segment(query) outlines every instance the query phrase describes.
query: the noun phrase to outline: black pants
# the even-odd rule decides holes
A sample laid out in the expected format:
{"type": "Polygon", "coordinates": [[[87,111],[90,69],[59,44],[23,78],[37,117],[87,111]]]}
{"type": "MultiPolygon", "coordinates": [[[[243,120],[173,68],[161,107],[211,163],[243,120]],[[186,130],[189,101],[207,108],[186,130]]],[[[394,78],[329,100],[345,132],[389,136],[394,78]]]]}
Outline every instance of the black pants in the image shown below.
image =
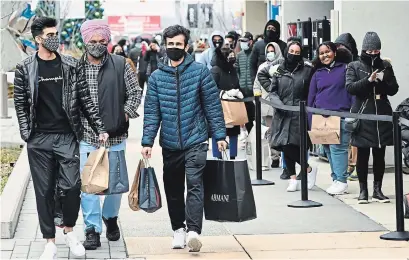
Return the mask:
{"type": "Polygon", "coordinates": [[[168,211],[170,218],[173,231],[187,227],[188,231],[194,231],[201,235],[203,216],[204,199],[203,180],[203,172],[206,164],[208,145],[203,143],[183,151],[171,151],[164,149],[162,150],[164,167],[163,168],[163,175],[164,185],[168,207],[168,211]],[[185,175],[187,186],[186,207],[185,204],[184,192],[185,190],[185,175]],[[186,219],[186,226],[184,223],[186,219]]]}
{"type": "MultiPolygon", "coordinates": [[[[290,176],[296,175],[296,163],[300,164],[300,147],[295,145],[291,145],[291,144],[283,147],[284,159],[285,159],[286,167],[287,171],[289,172],[290,176]]],[[[308,167],[309,167],[308,163],[307,166],[308,167]]]]}
{"type": "MultiPolygon", "coordinates": [[[[360,183],[367,183],[368,171],[368,166],[370,154],[370,148],[358,148],[357,160],[356,167],[358,178],[360,183]]],[[[382,181],[384,176],[385,168],[385,153],[386,147],[382,147],[380,148],[372,148],[373,162],[374,181],[382,181]]]]}
{"type": "Polygon", "coordinates": [[[246,109],[249,122],[245,124],[245,125],[247,132],[250,133],[254,125],[253,121],[255,120],[255,104],[252,102],[245,102],[246,109]]]}
{"type": "Polygon", "coordinates": [[[147,77],[146,74],[140,73],[139,73],[138,77],[138,81],[139,85],[143,91],[144,87],[144,86],[147,81],[147,77]]]}
{"type": "Polygon", "coordinates": [[[54,134],[36,133],[27,143],[28,158],[36,196],[37,208],[41,232],[46,239],[55,238],[54,214],[55,204],[54,198],[56,183],[61,192],[59,192],[63,216],[63,224],[68,227],[74,227],[77,220],[80,207],[80,188],[81,184],[79,168],[80,164],[79,151],[79,145],[74,134],[54,134]]]}

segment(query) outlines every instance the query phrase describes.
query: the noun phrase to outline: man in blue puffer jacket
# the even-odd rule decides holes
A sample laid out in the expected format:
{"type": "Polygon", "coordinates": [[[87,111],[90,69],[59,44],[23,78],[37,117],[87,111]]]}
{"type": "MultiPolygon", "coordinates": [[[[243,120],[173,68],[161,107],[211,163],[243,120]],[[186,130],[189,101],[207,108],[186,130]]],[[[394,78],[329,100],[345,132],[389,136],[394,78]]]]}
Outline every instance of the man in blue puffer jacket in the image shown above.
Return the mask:
{"type": "Polygon", "coordinates": [[[202,245],[198,237],[202,230],[203,212],[203,182],[202,177],[206,162],[208,146],[208,125],[211,132],[211,136],[216,139],[220,151],[226,149],[227,144],[225,140],[226,135],[224,118],[218,89],[209,71],[205,65],[195,62],[191,56],[187,54],[189,35],[189,30],[179,25],[167,27],[163,32],[166,48],[166,57],[158,64],[158,68],[149,79],[144,108],[144,122],[142,144],[142,154],[144,158],[150,158],[155,138],[160,127],[160,143],[162,150],[164,166],[163,171],[164,186],[168,205],[169,214],[174,235],[172,245],[174,249],[180,249],[185,247],[187,234],[188,246],[191,252],[199,252],[202,245]],[[184,200],[185,180],[185,172],[187,186],[186,209],[184,200]]]}

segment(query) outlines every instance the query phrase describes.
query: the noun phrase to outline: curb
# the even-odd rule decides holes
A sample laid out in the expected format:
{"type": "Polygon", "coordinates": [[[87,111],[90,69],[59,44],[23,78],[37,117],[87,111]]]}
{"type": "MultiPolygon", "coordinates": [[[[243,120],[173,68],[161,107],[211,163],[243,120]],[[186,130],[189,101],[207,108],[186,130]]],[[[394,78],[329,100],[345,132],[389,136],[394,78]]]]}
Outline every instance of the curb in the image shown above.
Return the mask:
{"type": "Polygon", "coordinates": [[[26,145],[22,150],[22,151],[17,161],[11,174],[0,198],[1,210],[1,238],[13,238],[18,222],[19,216],[25,196],[30,177],[30,172],[27,154],[26,145]]]}

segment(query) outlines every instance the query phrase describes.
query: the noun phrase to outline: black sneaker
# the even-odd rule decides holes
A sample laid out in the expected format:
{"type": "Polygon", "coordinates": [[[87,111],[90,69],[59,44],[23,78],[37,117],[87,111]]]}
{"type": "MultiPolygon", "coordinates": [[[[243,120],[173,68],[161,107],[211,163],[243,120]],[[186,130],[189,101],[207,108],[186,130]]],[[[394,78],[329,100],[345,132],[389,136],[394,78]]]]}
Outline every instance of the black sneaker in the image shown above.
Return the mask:
{"type": "Polygon", "coordinates": [[[117,223],[117,217],[106,219],[103,216],[103,220],[106,226],[106,236],[109,241],[116,241],[120,239],[120,232],[119,227],[117,223]]]}
{"type": "Polygon", "coordinates": [[[287,170],[288,169],[284,168],[282,173],[280,177],[280,179],[285,180],[286,180],[290,179],[290,175],[287,170]]]}
{"type": "Polygon", "coordinates": [[[99,247],[101,247],[100,236],[100,234],[96,232],[94,227],[93,227],[86,230],[86,239],[83,244],[84,248],[87,250],[95,250],[99,247]]]}
{"type": "Polygon", "coordinates": [[[280,162],[280,160],[273,160],[271,166],[271,168],[279,168],[280,162]]]}
{"type": "Polygon", "coordinates": [[[405,194],[403,200],[404,198],[404,209],[405,215],[404,213],[404,218],[409,219],[409,194],[405,194]]]}

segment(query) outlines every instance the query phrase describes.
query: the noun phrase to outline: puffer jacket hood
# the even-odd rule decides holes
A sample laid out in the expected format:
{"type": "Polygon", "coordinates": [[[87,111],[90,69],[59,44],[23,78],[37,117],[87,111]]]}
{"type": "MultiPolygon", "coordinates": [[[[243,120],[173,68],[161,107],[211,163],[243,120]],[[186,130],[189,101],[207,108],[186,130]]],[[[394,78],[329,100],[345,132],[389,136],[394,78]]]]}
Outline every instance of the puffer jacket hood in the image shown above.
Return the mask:
{"type": "Polygon", "coordinates": [[[354,61],[358,59],[358,51],[356,42],[352,35],[349,33],[346,33],[339,35],[338,38],[337,38],[334,43],[337,44],[341,44],[343,45],[352,53],[354,61]]]}
{"type": "Polygon", "coordinates": [[[225,40],[223,34],[221,31],[215,30],[217,31],[213,31],[213,32],[209,38],[208,41],[210,48],[214,50],[215,48],[215,47],[212,40],[214,36],[219,36],[223,39],[223,43],[225,40]]]}
{"type": "Polygon", "coordinates": [[[280,59],[284,58],[281,51],[280,47],[277,43],[273,42],[271,42],[267,44],[265,50],[265,54],[267,57],[267,50],[269,46],[273,46],[275,51],[275,56],[274,61],[280,59]]]}
{"type": "Polygon", "coordinates": [[[281,32],[280,23],[278,21],[274,20],[269,20],[266,24],[264,30],[264,39],[265,41],[268,40],[267,33],[267,28],[269,25],[273,25],[276,29],[276,33],[277,32],[279,37],[281,36],[281,32]]]}

